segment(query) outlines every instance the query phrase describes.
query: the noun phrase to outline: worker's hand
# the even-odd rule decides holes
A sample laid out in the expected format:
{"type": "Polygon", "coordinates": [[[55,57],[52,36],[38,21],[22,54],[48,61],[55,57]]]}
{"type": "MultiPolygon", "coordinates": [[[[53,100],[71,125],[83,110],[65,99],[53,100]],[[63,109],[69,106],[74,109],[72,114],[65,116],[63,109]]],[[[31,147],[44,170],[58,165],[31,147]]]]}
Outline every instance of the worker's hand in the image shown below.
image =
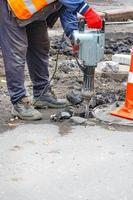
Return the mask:
{"type": "Polygon", "coordinates": [[[77,54],[79,51],[79,44],[75,44],[73,35],[73,31],[70,36],[69,34],[69,37],[68,37],[70,44],[71,42],[71,47],[74,54],[77,54]]]}
{"type": "Polygon", "coordinates": [[[101,19],[100,15],[97,14],[92,8],[88,8],[88,9],[84,14],[84,15],[88,28],[92,28],[101,29],[103,27],[102,18],[101,19]]]}

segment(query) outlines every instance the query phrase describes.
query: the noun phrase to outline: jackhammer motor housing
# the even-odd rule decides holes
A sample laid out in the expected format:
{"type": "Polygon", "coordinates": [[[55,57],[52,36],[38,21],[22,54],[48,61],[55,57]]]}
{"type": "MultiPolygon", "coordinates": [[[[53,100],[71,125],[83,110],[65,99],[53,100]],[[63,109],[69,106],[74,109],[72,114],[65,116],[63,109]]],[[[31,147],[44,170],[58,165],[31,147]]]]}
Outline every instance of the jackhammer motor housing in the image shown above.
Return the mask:
{"type": "Polygon", "coordinates": [[[97,30],[99,29],[91,29],[85,28],[85,24],[84,20],[80,20],[79,23],[79,30],[75,30],[73,34],[74,42],[77,45],[79,45],[79,53],[78,57],[82,62],[84,64],[80,65],[78,61],[78,63],[80,67],[83,72],[84,76],[82,92],[83,93],[86,95],[86,91],[88,96],[93,90],[94,92],[94,80],[95,68],[100,61],[104,58],[104,46],[105,40],[104,25],[104,21],[103,24],[103,29],[97,30]]]}
{"type": "Polygon", "coordinates": [[[74,43],[79,45],[79,59],[83,61],[84,66],[96,67],[98,62],[100,62],[104,57],[104,47],[105,35],[104,30],[90,29],[86,29],[81,31],[80,30],[76,30],[73,32],[74,42],[74,43]]]}
{"type": "Polygon", "coordinates": [[[78,57],[82,62],[84,64],[80,64],[78,60],[76,61],[83,72],[84,77],[83,82],[83,86],[81,91],[83,96],[86,103],[85,110],[85,114],[86,118],[88,117],[89,113],[89,104],[91,99],[94,94],[94,84],[95,68],[100,61],[104,58],[104,45],[105,41],[104,24],[103,22],[103,29],[100,30],[96,29],[91,29],[85,28],[85,23],[84,19],[79,21],[79,30],[75,30],[73,34],[73,37],[75,45],[79,45],[79,53],[78,57]]]}

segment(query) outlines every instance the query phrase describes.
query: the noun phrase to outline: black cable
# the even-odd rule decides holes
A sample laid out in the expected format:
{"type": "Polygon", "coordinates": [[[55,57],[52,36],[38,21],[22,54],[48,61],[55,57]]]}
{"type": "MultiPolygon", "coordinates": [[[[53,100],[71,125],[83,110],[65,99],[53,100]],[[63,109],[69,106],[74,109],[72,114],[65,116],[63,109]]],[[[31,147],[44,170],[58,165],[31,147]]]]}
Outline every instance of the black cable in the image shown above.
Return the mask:
{"type": "MultiPolygon", "coordinates": [[[[33,104],[34,106],[38,100],[39,102],[40,97],[46,92],[47,92],[47,91],[49,87],[51,82],[54,78],[58,68],[58,63],[59,55],[61,48],[63,41],[64,43],[64,38],[65,34],[64,31],[61,39],[60,44],[60,45],[57,52],[56,59],[55,68],[50,80],[48,85],[45,86],[43,90],[42,90],[40,94],[36,99],[33,104]]],[[[79,67],[83,72],[84,68],[80,63],[79,64],[78,58],[75,57],[77,63],[79,67]]],[[[68,24],[75,23],[79,21],[71,21],[73,22],[68,22],[68,24]]]]}
{"type": "Polygon", "coordinates": [[[53,79],[57,71],[58,67],[58,63],[59,55],[61,48],[63,41],[64,43],[64,38],[65,34],[64,31],[61,39],[60,45],[57,52],[56,58],[56,62],[54,71],[52,77],[51,75],[50,84],[53,79]]]}
{"type": "MultiPolygon", "coordinates": [[[[51,78],[48,85],[44,87],[44,88],[40,94],[34,102],[33,104],[34,106],[36,102],[39,101],[40,97],[46,92],[50,85],[50,84],[54,77],[57,71],[58,67],[58,61],[59,55],[61,48],[62,44],[64,41],[64,36],[65,34],[64,31],[61,39],[60,45],[57,52],[56,60],[55,69],[51,78]]],[[[77,20],[75,21],[68,22],[68,24],[79,22],[77,20]]]]}
{"type": "Polygon", "coordinates": [[[38,100],[39,102],[40,97],[46,92],[47,92],[47,91],[49,87],[51,82],[54,78],[58,68],[58,61],[59,55],[61,48],[62,44],[64,41],[64,37],[65,33],[63,31],[62,39],[61,37],[60,45],[57,52],[56,56],[56,60],[55,67],[54,71],[50,79],[49,84],[45,86],[43,90],[42,90],[40,94],[34,102],[33,105],[35,105],[38,100]]]}
{"type": "Polygon", "coordinates": [[[75,59],[78,65],[82,72],[83,71],[84,73],[85,67],[86,66],[81,65],[77,57],[75,55],[75,59]]]}

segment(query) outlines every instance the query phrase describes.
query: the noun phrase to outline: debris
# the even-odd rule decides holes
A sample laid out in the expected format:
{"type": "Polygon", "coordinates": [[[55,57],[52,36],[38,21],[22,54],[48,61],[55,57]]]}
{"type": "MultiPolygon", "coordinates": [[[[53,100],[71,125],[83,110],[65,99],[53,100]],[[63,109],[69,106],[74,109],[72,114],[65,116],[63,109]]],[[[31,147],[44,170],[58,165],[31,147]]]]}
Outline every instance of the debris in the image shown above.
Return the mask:
{"type": "Polygon", "coordinates": [[[69,112],[63,111],[61,112],[60,112],[56,114],[51,115],[50,118],[52,121],[56,121],[56,122],[65,120],[66,119],[72,118],[70,117],[72,116],[69,112]]]}
{"type": "Polygon", "coordinates": [[[65,111],[69,113],[70,113],[71,117],[74,113],[74,110],[72,106],[69,106],[65,108],[65,111]]]}
{"type": "Polygon", "coordinates": [[[55,36],[51,38],[51,46],[50,53],[52,56],[52,53],[55,53],[55,51],[52,50],[56,50],[56,52],[57,54],[57,49],[60,49],[60,53],[64,53],[63,54],[68,56],[72,56],[73,54],[72,48],[69,43],[64,40],[61,45],[61,39],[62,41],[61,37],[57,36],[55,36]]]}
{"type": "Polygon", "coordinates": [[[14,118],[10,118],[11,123],[12,122],[16,120],[14,118]]]}
{"type": "Polygon", "coordinates": [[[117,100],[117,102],[115,102],[115,106],[118,107],[120,106],[120,104],[117,100]]]}
{"type": "Polygon", "coordinates": [[[107,33],[106,34],[105,49],[105,54],[111,54],[118,53],[116,54],[125,53],[130,53],[131,45],[133,43],[133,39],[132,34],[130,31],[125,34],[126,33],[122,32],[124,33],[120,32],[111,33],[113,32],[107,33]]]}
{"type": "Polygon", "coordinates": [[[94,108],[100,105],[112,103],[116,101],[117,101],[117,97],[115,93],[110,91],[110,92],[107,93],[107,92],[99,94],[97,94],[94,96],[92,98],[90,102],[90,107],[93,108],[94,108]]]}
{"type": "Polygon", "coordinates": [[[68,100],[71,104],[75,105],[80,104],[82,103],[84,99],[81,93],[81,92],[74,90],[71,91],[66,94],[67,101],[68,100]]]}
{"type": "Polygon", "coordinates": [[[112,56],[112,61],[116,62],[120,64],[126,65],[130,65],[131,55],[117,54],[116,54],[112,56]]]}
{"type": "Polygon", "coordinates": [[[74,68],[78,68],[78,66],[75,60],[64,60],[66,61],[63,60],[59,65],[59,69],[65,73],[67,74],[68,73],[74,69],[74,68]]]}
{"type": "Polygon", "coordinates": [[[72,122],[77,125],[86,124],[87,120],[87,119],[80,117],[76,116],[72,116],[70,120],[72,122]]]}
{"type": "Polygon", "coordinates": [[[94,108],[99,105],[105,104],[106,102],[102,95],[96,95],[91,99],[90,104],[90,105],[93,109],[94,108]]]}
{"type": "Polygon", "coordinates": [[[54,79],[54,80],[58,80],[57,81],[61,79],[59,78],[61,78],[59,74],[55,74],[54,79]]]}
{"type": "Polygon", "coordinates": [[[119,66],[117,62],[111,61],[107,61],[99,63],[99,68],[100,68],[102,72],[107,72],[107,73],[111,72],[118,73],[119,71],[119,66]]]}
{"type": "Polygon", "coordinates": [[[8,125],[10,128],[14,128],[18,125],[13,123],[12,123],[8,123],[8,125]]]}

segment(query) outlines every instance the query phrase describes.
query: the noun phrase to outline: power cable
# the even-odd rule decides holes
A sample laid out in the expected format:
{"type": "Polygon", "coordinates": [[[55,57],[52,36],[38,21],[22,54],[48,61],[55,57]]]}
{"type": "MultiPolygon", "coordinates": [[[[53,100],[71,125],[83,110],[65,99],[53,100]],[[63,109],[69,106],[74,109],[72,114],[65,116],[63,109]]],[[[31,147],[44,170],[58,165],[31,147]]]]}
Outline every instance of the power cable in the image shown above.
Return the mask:
{"type": "MultiPolygon", "coordinates": [[[[53,73],[50,79],[49,84],[45,86],[43,90],[42,90],[40,94],[36,99],[33,104],[34,106],[38,100],[39,102],[40,97],[47,91],[49,87],[51,82],[54,78],[58,68],[58,61],[60,52],[62,45],[62,44],[64,41],[65,36],[64,38],[65,34],[64,32],[63,32],[59,47],[56,55],[56,59],[55,68],[53,73]]],[[[77,23],[79,21],[70,21],[72,22],[68,22],[67,24],[77,23]]]]}
{"type": "Polygon", "coordinates": [[[56,55],[56,59],[55,68],[53,73],[50,79],[49,84],[45,86],[43,90],[42,90],[40,94],[36,99],[33,104],[34,105],[38,102],[36,101],[40,101],[39,100],[44,93],[47,92],[48,88],[49,88],[50,84],[54,78],[58,68],[58,61],[60,52],[62,45],[62,44],[64,41],[64,37],[65,33],[63,32],[59,47],[56,55]]]}

